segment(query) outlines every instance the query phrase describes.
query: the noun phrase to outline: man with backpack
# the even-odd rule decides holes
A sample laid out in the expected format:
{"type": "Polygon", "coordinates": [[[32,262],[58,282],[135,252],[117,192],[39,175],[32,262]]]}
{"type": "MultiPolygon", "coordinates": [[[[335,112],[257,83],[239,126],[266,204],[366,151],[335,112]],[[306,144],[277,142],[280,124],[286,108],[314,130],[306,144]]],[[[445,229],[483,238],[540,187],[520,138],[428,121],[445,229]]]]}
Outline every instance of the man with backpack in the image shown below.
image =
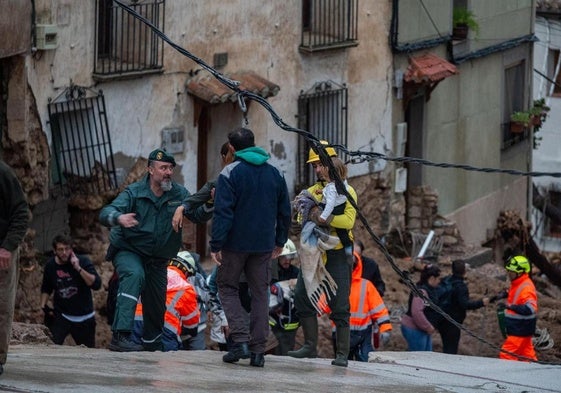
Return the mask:
{"type": "MultiPolygon", "coordinates": [[[[476,310],[489,304],[489,298],[485,297],[480,300],[470,300],[468,287],[465,282],[466,268],[465,261],[457,260],[452,263],[452,275],[442,278],[439,288],[438,306],[459,324],[462,324],[465,319],[467,310],[476,310]]],[[[461,331],[460,329],[444,318],[439,323],[437,327],[441,336],[443,348],[443,353],[453,354],[457,354],[461,331]]]]}

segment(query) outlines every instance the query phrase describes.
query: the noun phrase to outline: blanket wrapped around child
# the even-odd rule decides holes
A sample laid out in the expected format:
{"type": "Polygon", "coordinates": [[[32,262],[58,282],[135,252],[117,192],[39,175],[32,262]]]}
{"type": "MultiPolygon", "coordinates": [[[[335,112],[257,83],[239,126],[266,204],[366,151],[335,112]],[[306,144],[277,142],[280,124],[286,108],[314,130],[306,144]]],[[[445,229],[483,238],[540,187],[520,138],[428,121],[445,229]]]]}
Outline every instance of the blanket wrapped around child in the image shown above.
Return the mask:
{"type": "Polygon", "coordinates": [[[300,236],[300,248],[299,253],[301,274],[308,297],[312,304],[320,315],[326,310],[325,304],[329,299],[336,294],[337,285],[325,267],[324,262],[324,257],[325,251],[332,249],[339,243],[339,237],[330,235],[328,229],[319,226],[307,218],[312,206],[318,204],[306,189],[295,198],[294,205],[299,214],[302,224],[302,230],[300,236]]]}

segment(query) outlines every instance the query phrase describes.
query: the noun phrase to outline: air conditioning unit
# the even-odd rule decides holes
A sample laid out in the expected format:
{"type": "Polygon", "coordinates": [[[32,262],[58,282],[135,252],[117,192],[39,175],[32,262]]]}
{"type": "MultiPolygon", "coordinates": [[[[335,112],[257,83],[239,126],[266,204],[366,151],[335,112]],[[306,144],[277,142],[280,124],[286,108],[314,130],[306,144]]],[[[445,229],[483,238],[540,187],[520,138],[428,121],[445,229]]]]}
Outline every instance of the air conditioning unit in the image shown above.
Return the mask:
{"type": "Polygon", "coordinates": [[[39,50],[50,50],[54,49],[58,47],[58,29],[57,25],[37,24],[35,29],[36,35],[36,48],[39,50]]]}

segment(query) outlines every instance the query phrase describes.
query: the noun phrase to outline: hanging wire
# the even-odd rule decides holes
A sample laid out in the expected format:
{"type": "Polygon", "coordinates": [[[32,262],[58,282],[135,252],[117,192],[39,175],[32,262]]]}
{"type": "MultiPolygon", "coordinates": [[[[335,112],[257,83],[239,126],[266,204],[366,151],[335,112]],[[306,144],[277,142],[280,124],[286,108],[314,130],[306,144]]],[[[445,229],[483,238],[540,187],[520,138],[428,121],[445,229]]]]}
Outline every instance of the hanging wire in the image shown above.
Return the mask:
{"type": "Polygon", "coordinates": [[[454,320],[420,290],[407,274],[399,268],[381,240],[374,232],[353,198],[345,188],[341,179],[336,170],[326,149],[331,146],[353,157],[358,157],[357,162],[369,161],[375,159],[381,159],[399,162],[408,162],[425,165],[472,170],[490,173],[505,173],[524,176],[546,176],[561,177],[561,173],[554,173],[526,172],[488,168],[478,168],[466,165],[439,163],[431,163],[430,161],[407,157],[395,157],[391,158],[378,153],[355,151],[350,151],[345,146],[336,144],[330,145],[325,145],[311,132],[290,126],[281,119],[266,99],[252,92],[240,89],[240,82],[225,77],[202,60],[185,49],[176,44],[148,20],[131,8],[124,4],[119,0],[112,0],[130,14],[144,23],[152,29],[154,33],[176,50],[198,64],[210,73],[218,80],[235,92],[238,96],[238,102],[244,101],[243,107],[240,102],[240,108],[246,108],[245,99],[256,101],[269,112],[274,122],[283,130],[296,133],[306,139],[314,151],[318,154],[321,164],[329,168],[330,175],[332,174],[338,190],[341,190],[356,211],[357,216],[392,268],[404,283],[414,294],[422,299],[432,308],[449,322],[469,335],[493,348],[516,357],[522,360],[543,364],[560,364],[537,361],[502,349],[482,338],[454,320]]]}

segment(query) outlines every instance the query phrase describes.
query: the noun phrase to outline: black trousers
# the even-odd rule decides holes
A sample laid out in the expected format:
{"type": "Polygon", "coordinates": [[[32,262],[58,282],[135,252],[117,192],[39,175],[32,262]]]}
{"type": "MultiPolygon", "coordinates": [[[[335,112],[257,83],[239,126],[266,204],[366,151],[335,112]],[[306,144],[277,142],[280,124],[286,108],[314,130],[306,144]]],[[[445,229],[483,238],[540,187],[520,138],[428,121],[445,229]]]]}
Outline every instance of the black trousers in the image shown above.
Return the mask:
{"type": "Polygon", "coordinates": [[[440,324],[439,331],[442,341],[443,349],[443,353],[452,354],[457,354],[458,350],[459,342],[461,334],[461,330],[452,324],[448,321],[445,320],[440,324]]]}
{"type": "Polygon", "coordinates": [[[68,334],[71,335],[77,345],[84,345],[90,348],[95,348],[95,336],[96,324],[95,317],[90,318],[82,322],[72,322],[68,320],[61,315],[57,313],[55,319],[50,328],[53,338],[53,342],[58,345],[62,345],[68,334]]]}

